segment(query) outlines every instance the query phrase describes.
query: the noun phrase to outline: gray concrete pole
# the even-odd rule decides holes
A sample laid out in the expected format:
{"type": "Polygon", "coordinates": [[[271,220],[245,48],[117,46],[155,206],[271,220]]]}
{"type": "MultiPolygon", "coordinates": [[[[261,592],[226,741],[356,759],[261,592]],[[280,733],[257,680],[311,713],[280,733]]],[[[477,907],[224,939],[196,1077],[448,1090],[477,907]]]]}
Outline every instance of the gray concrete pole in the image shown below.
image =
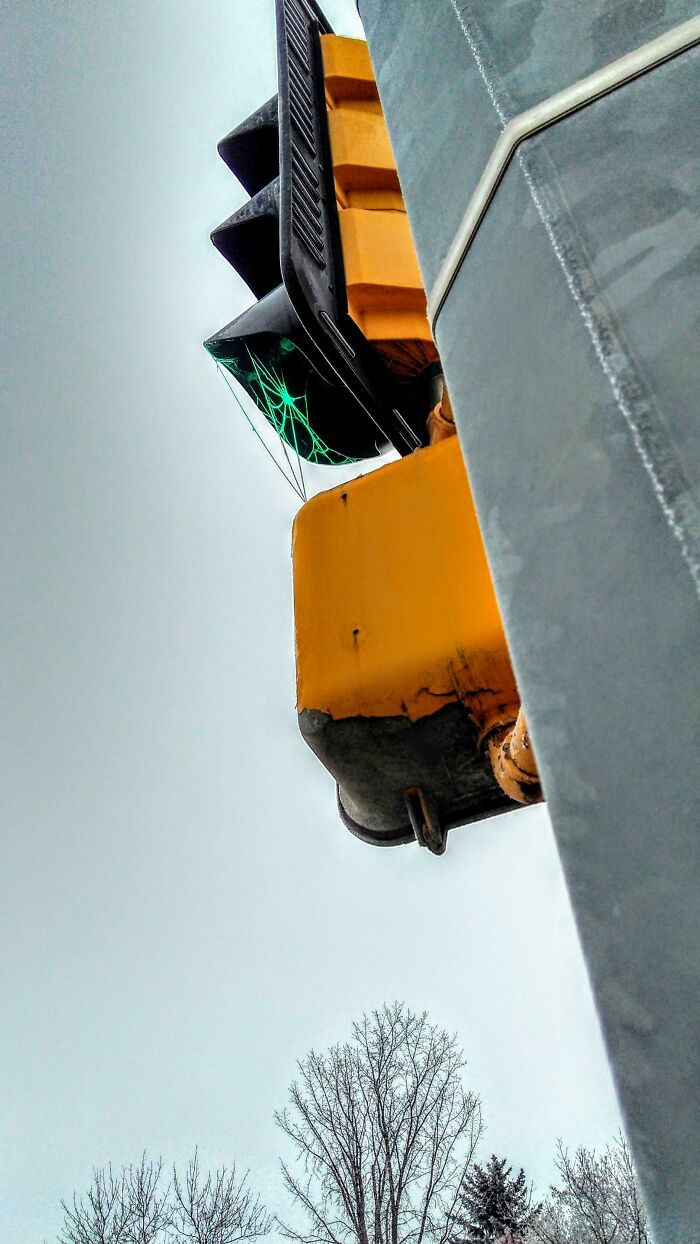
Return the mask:
{"type": "MultiPolygon", "coordinates": [[[[685,51],[522,143],[497,189],[439,316],[436,334],[574,911],[629,1135],[659,1244],[689,1244],[700,1240],[700,929],[700,415],[697,287],[700,203],[698,48],[685,51]]],[[[432,288],[501,131],[513,117],[699,13],[697,5],[663,0],[648,5],[586,0],[359,0],[427,290],[432,288]]]]}

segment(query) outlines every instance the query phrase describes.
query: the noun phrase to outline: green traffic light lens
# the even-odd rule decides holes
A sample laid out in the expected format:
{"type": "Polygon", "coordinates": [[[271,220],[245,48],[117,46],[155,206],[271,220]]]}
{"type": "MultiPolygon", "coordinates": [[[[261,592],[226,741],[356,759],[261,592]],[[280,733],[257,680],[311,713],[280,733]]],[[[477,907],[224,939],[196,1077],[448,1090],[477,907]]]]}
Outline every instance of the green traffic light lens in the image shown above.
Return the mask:
{"type": "Polygon", "coordinates": [[[330,445],[318,427],[319,420],[328,424],[339,401],[335,392],[322,381],[299,348],[289,338],[268,333],[260,333],[224,342],[207,343],[206,347],[211,355],[234,376],[260,409],[284,442],[305,461],[326,465],[346,465],[361,459],[330,445]],[[318,411],[318,417],[311,419],[314,405],[318,411]]]}

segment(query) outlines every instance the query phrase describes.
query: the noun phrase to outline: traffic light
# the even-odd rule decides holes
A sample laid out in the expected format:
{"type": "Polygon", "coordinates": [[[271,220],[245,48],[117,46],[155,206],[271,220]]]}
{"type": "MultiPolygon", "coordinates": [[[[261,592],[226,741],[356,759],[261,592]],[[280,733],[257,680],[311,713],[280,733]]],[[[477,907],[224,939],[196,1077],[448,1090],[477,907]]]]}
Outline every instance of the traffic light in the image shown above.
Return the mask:
{"type": "Polygon", "coordinates": [[[252,197],[212,234],[213,243],[244,279],[258,301],[204,344],[209,351],[244,387],[288,446],[307,461],[338,465],[372,457],[393,444],[402,459],[310,499],[297,514],[293,542],[298,721],[303,737],[337,782],[340,816],[356,836],[376,844],[417,841],[440,854],[449,828],[540,798],[538,778],[440,365],[426,316],[426,298],[366,43],[334,36],[314,0],[276,0],[279,92],[219,143],[219,153],[252,197]]]}
{"type": "Polygon", "coordinates": [[[252,198],[212,233],[213,243],[244,279],[258,301],[204,344],[211,355],[237,379],[290,448],[309,462],[340,465],[374,456],[392,445],[403,455],[426,443],[426,418],[439,392],[440,368],[425,316],[425,298],[366,45],[335,36],[314,0],[276,0],[279,93],[220,142],[218,151],[252,198]]]}

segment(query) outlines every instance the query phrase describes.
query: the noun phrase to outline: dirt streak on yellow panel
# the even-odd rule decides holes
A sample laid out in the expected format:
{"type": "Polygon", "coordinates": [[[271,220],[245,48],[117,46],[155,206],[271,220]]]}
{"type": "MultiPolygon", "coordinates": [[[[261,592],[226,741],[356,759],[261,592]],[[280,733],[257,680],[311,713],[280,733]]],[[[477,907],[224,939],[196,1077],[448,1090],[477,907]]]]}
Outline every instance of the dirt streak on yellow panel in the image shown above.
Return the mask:
{"type": "Polygon", "coordinates": [[[305,503],[296,519],[293,539],[298,709],[317,709],[336,718],[406,716],[416,721],[458,698],[464,701],[481,733],[502,721],[512,721],[517,713],[518,698],[498,609],[458,442],[456,436],[318,496],[305,503]]]}

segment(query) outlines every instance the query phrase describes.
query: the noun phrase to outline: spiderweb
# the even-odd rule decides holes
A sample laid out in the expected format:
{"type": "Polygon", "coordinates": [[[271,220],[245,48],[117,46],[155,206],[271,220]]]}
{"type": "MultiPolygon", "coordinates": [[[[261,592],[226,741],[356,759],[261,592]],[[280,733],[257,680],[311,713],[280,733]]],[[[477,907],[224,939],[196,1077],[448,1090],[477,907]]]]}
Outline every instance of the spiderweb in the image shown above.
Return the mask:
{"type": "Polygon", "coordinates": [[[284,356],[297,349],[294,343],[285,338],[279,338],[276,343],[280,362],[277,366],[270,358],[264,359],[246,343],[241,343],[243,349],[238,357],[215,357],[215,361],[235,378],[254,400],[280,438],[285,459],[292,477],[288,477],[284,469],[271,453],[244,408],[232,386],[228,385],[245,417],[281,472],[302,498],[306,498],[302,460],[321,465],[350,465],[357,460],[333,449],[315,430],[311,423],[307,392],[292,393],[282,365],[284,356]],[[296,471],[287,450],[291,450],[296,458],[296,471]]]}

